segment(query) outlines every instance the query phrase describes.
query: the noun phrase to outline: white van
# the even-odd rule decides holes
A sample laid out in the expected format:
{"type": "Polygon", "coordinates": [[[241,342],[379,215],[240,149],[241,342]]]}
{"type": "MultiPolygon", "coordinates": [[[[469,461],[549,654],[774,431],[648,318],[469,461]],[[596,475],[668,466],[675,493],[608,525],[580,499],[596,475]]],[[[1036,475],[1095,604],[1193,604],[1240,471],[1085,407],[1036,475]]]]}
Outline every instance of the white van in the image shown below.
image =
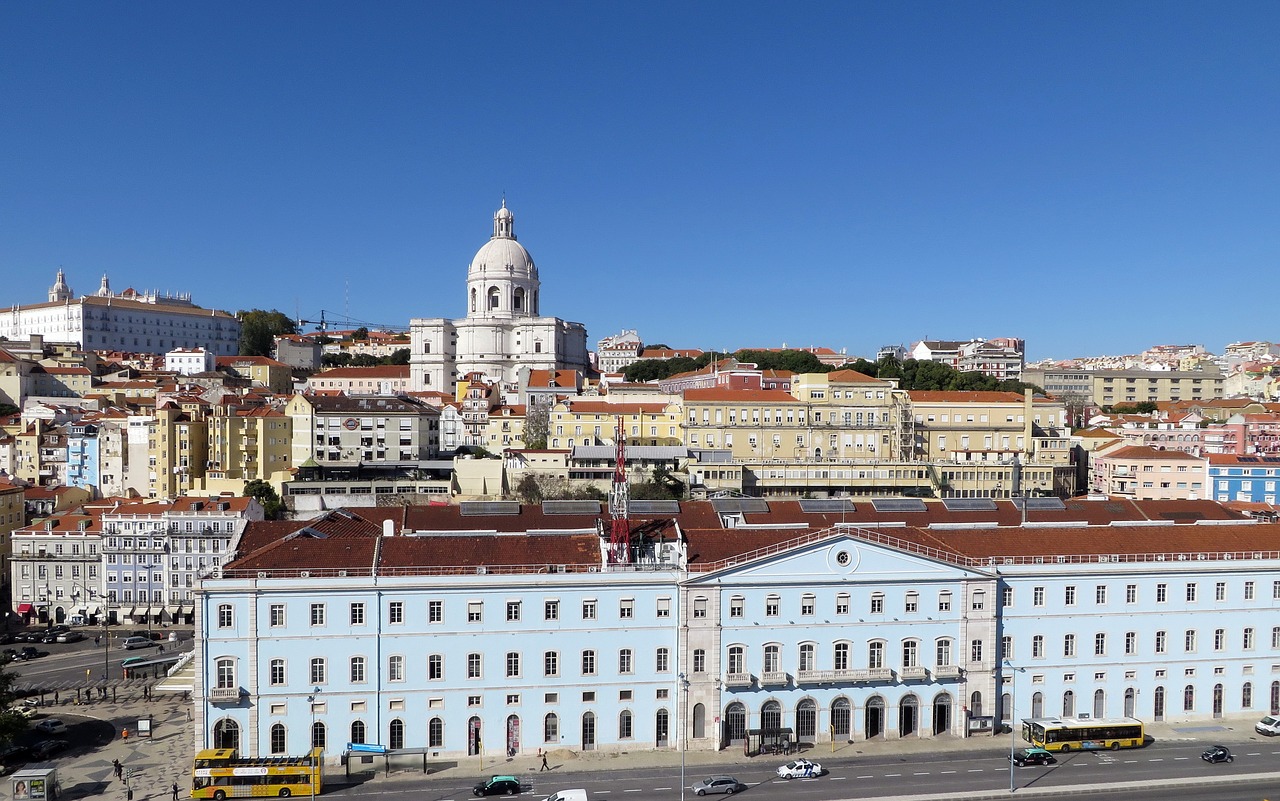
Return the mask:
{"type": "Polygon", "coordinates": [[[556,792],[544,799],[544,801],[587,801],[587,794],[585,789],[569,789],[556,792]]]}
{"type": "Polygon", "coordinates": [[[1255,731],[1260,734],[1271,736],[1280,735],[1280,721],[1277,717],[1268,715],[1261,719],[1255,726],[1255,731]]]}

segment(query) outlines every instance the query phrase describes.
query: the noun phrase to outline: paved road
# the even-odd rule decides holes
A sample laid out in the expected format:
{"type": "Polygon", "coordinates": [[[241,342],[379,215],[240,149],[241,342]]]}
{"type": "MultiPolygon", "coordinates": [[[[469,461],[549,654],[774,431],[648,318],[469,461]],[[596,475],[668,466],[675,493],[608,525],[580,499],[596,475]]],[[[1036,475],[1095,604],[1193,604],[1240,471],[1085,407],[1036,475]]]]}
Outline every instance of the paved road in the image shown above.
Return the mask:
{"type": "MultiPolygon", "coordinates": [[[[90,640],[68,644],[38,644],[33,646],[49,654],[34,660],[13,663],[6,668],[18,676],[18,687],[30,686],[54,689],[71,689],[90,685],[99,686],[104,672],[109,672],[113,684],[123,679],[122,660],[134,656],[159,656],[158,647],[127,651],[113,643],[112,647],[97,646],[90,640]]],[[[190,639],[180,643],[164,643],[166,654],[190,651],[193,644],[190,639]]],[[[21,644],[7,647],[21,648],[21,644]]]]}

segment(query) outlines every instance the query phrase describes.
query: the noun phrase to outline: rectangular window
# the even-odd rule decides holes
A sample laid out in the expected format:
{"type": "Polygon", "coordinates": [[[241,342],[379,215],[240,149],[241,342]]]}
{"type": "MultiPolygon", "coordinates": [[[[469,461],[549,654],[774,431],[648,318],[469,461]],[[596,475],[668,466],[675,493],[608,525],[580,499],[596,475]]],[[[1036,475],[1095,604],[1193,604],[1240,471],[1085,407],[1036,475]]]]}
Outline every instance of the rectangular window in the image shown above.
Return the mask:
{"type": "Polygon", "coordinates": [[[621,649],[619,653],[618,670],[619,674],[629,674],[633,672],[633,658],[631,649],[621,649]]]}
{"type": "Polygon", "coordinates": [[[908,592],[905,597],[904,607],[904,611],[909,614],[918,612],[919,604],[919,596],[917,592],[908,592]]]}
{"type": "Polygon", "coordinates": [[[593,650],[583,650],[581,656],[582,675],[587,676],[595,675],[596,671],[596,652],[593,650]]]}
{"type": "Polygon", "coordinates": [[[282,685],[286,683],[286,674],[285,661],[282,659],[273,659],[270,663],[270,684],[277,686],[282,685]]]}
{"type": "Polygon", "coordinates": [[[1186,602],[1195,602],[1197,597],[1197,583],[1191,582],[1186,584],[1186,602]]]}
{"type": "Polygon", "coordinates": [[[1107,585],[1097,585],[1095,591],[1095,603],[1099,605],[1105,605],[1107,602],[1107,585]]]}
{"type": "Polygon", "coordinates": [[[1095,656],[1105,656],[1106,652],[1106,633],[1099,633],[1095,635],[1095,656]]]}
{"type": "Polygon", "coordinates": [[[983,662],[983,641],[979,639],[971,640],[971,662],[983,662]]]}
{"type": "Polygon", "coordinates": [[[1189,653],[1196,650],[1196,630],[1186,630],[1184,638],[1184,650],[1189,653]]]}
{"type": "Polygon", "coordinates": [[[1043,607],[1045,604],[1045,588],[1042,586],[1033,587],[1033,606],[1038,607],[1043,607]]]}
{"type": "Polygon", "coordinates": [[[1159,603],[1163,603],[1167,602],[1167,584],[1163,583],[1159,583],[1156,587],[1156,601],[1159,603]]]}
{"type": "Polygon", "coordinates": [[[1225,629],[1220,628],[1215,630],[1214,637],[1214,651],[1221,651],[1225,650],[1226,640],[1226,636],[1225,629]]]}
{"type": "Polygon", "coordinates": [[[285,604],[270,604],[270,626],[274,628],[286,626],[285,604]]]}
{"type": "Polygon", "coordinates": [[[1076,586],[1066,586],[1064,593],[1064,604],[1068,606],[1073,606],[1076,602],[1076,586]]]}
{"type": "Polygon", "coordinates": [[[884,611],[884,598],[882,594],[876,593],[870,600],[870,608],[869,610],[871,614],[882,614],[884,611]]]}
{"type": "Polygon", "coordinates": [[[983,611],[985,604],[985,592],[980,590],[973,592],[971,598],[971,611],[983,611]]]}
{"type": "Polygon", "coordinates": [[[634,601],[631,599],[624,599],[620,601],[619,612],[619,618],[623,620],[633,619],[634,615],[634,601]]]}
{"type": "Polygon", "coordinates": [[[1244,600],[1254,600],[1255,596],[1255,581],[1246,581],[1244,585],[1244,600]]]}
{"type": "Polygon", "coordinates": [[[692,672],[697,673],[705,673],[706,669],[706,653],[704,649],[695,649],[693,652],[693,663],[692,672]]]}
{"type": "Polygon", "coordinates": [[[1251,650],[1254,646],[1254,629],[1251,627],[1246,627],[1243,631],[1243,635],[1242,648],[1245,650],[1251,650]]]}
{"type": "Polygon", "coordinates": [[[1125,655],[1134,655],[1136,651],[1137,636],[1136,632],[1127,632],[1125,636],[1125,655]]]}
{"type": "Polygon", "coordinates": [[[705,597],[699,597],[694,599],[693,606],[693,618],[698,619],[702,619],[706,618],[708,613],[707,600],[705,597]]]}
{"type": "Polygon", "coordinates": [[[670,617],[671,611],[671,598],[658,598],[657,600],[655,613],[657,618],[662,619],[670,617]]]}
{"type": "Polygon", "coordinates": [[[1137,584],[1128,584],[1126,587],[1126,604],[1133,604],[1137,602],[1137,584]]]}
{"type": "Polygon", "coordinates": [[[469,601],[467,607],[467,618],[469,623],[479,623],[483,621],[483,601],[469,601]]]}
{"type": "Polygon", "coordinates": [[[582,620],[595,620],[597,616],[597,602],[594,600],[584,600],[582,603],[582,620]]]}
{"type": "Polygon", "coordinates": [[[518,622],[521,618],[521,601],[508,601],[506,604],[506,618],[507,622],[518,622]]]}
{"type": "Polygon", "coordinates": [[[559,654],[555,651],[546,651],[544,654],[544,675],[551,677],[559,675],[559,654]]]}
{"type": "Polygon", "coordinates": [[[428,657],[428,679],[434,681],[443,680],[443,656],[438,654],[433,654],[428,657]]]}
{"type": "Polygon", "coordinates": [[[1226,582],[1217,582],[1215,585],[1215,601],[1226,601],[1226,582]]]}
{"type": "Polygon", "coordinates": [[[520,667],[520,656],[519,652],[508,652],[506,655],[506,678],[517,678],[521,676],[520,667]]]}
{"type": "Polygon", "coordinates": [[[951,611],[951,592],[947,591],[943,591],[939,593],[938,600],[938,612],[947,612],[951,611]]]}
{"type": "Polygon", "coordinates": [[[778,617],[780,614],[780,598],[777,596],[767,596],[765,604],[765,613],[766,617],[778,617]]]}
{"type": "Polygon", "coordinates": [[[560,604],[558,600],[546,600],[544,603],[544,619],[548,621],[555,621],[559,619],[559,612],[560,604]]]}
{"type": "Polygon", "coordinates": [[[325,626],[326,612],[325,604],[321,603],[312,603],[310,606],[310,620],[311,626],[325,626]]]}
{"type": "Polygon", "coordinates": [[[400,601],[391,601],[389,604],[388,619],[390,624],[404,624],[404,602],[400,601]]]}
{"type": "Polygon", "coordinates": [[[360,602],[354,602],[350,604],[350,621],[351,625],[365,625],[365,604],[360,602]]]}
{"type": "Polygon", "coordinates": [[[1156,653],[1166,653],[1166,631],[1157,631],[1155,634],[1155,645],[1154,649],[1156,653]]]}
{"type": "Polygon", "coordinates": [[[815,615],[816,598],[812,595],[803,595],[801,603],[801,615],[807,616],[811,616],[815,615]]]}
{"type": "Polygon", "coordinates": [[[433,600],[428,602],[428,622],[433,624],[442,622],[443,618],[443,601],[437,600],[433,600]]]}
{"type": "Polygon", "coordinates": [[[405,680],[404,667],[404,656],[400,655],[391,655],[388,659],[388,680],[392,682],[401,682],[405,680]]]}
{"type": "Polygon", "coordinates": [[[482,677],[482,655],[478,653],[470,653],[467,657],[467,677],[470,679],[477,679],[482,677]]]}

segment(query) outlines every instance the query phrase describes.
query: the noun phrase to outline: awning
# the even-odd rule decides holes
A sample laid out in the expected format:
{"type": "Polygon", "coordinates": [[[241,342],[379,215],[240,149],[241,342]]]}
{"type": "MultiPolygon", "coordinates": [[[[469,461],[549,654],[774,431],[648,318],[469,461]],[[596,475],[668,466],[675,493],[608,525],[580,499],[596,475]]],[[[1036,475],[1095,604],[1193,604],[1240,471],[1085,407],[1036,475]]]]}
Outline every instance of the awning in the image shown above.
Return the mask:
{"type": "Polygon", "coordinates": [[[131,617],[135,615],[136,607],[129,607],[126,611],[122,611],[123,616],[131,617]]]}
{"type": "Polygon", "coordinates": [[[94,615],[98,615],[102,613],[102,606],[94,606],[87,614],[94,615]]]}
{"type": "Polygon", "coordinates": [[[87,614],[87,607],[83,606],[79,606],[72,609],[72,614],[78,615],[82,615],[82,616],[87,614]]]}
{"type": "Polygon", "coordinates": [[[33,605],[30,603],[21,603],[16,610],[18,614],[30,614],[33,610],[33,605]]]}

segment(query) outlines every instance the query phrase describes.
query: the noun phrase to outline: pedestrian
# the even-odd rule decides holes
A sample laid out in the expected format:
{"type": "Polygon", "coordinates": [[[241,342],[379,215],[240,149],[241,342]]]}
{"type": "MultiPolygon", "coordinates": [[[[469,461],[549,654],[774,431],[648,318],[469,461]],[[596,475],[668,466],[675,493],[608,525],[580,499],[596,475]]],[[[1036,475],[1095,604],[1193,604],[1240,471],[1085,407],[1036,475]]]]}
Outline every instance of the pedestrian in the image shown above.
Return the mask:
{"type": "Polygon", "coordinates": [[[58,705],[60,701],[59,696],[59,691],[55,690],[54,695],[54,705],[58,705]]]}
{"type": "Polygon", "coordinates": [[[112,760],[112,764],[116,778],[118,779],[122,778],[123,768],[122,763],[117,759],[112,760]]]}
{"type": "Polygon", "coordinates": [[[129,731],[126,727],[122,731],[122,740],[127,741],[129,737],[129,731]]]}
{"type": "Polygon", "coordinates": [[[192,713],[190,707],[186,708],[186,717],[188,722],[192,722],[192,713]]]}
{"type": "Polygon", "coordinates": [[[163,645],[160,645],[158,651],[159,654],[163,654],[165,653],[165,649],[163,645]]]}
{"type": "Polygon", "coordinates": [[[172,797],[172,801],[178,801],[179,789],[178,785],[176,781],[172,784],[171,791],[172,797]]]}
{"type": "Polygon", "coordinates": [[[543,752],[541,756],[541,766],[539,772],[550,770],[548,763],[547,753],[543,752]]]}

